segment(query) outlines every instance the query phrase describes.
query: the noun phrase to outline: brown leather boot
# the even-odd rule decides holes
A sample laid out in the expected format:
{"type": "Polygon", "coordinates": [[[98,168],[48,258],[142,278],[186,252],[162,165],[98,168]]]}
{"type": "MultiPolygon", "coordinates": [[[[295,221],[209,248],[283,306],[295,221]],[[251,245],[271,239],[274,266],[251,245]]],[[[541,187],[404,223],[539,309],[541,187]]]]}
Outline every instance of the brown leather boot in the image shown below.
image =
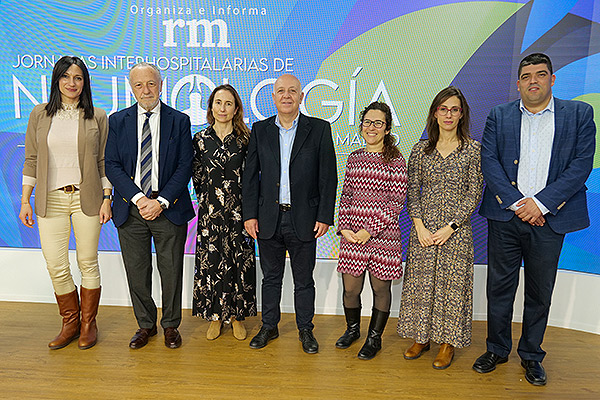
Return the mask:
{"type": "Polygon", "coordinates": [[[404,353],[404,358],[408,360],[413,360],[419,358],[422,354],[430,349],[430,342],[428,341],[425,343],[419,343],[415,341],[404,353]]]}
{"type": "Polygon", "coordinates": [[[73,292],[62,295],[55,295],[59,309],[59,313],[63,318],[61,331],[48,345],[50,349],[59,349],[64,347],[79,336],[80,332],[80,314],[79,301],[77,293],[77,288],[73,292]]]}
{"type": "Polygon", "coordinates": [[[433,369],[444,369],[448,368],[451,364],[454,356],[454,346],[447,344],[441,344],[440,349],[433,363],[433,369]]]}
{"type": "Polygon", "coordinates": [[[78,343],[78,347],[81,349],[87,349],[93,347],[97,341],[97,330],[96,317],[100,298],[101,288],[89,289],[81,287],[81,322],[80,335],[78,343]]]}

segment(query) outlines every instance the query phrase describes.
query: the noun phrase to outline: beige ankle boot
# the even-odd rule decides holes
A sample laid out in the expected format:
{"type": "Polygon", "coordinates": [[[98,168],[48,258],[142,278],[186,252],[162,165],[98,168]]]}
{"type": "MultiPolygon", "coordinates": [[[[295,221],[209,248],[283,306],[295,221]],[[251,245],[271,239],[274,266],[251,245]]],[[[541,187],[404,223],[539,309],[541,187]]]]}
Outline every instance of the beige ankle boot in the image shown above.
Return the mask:
{"type": "Polygon", "coordinates": [[[218,320],[216,321],[211,321],[208,329],[206,335],[208,340],[213,340],[219,337],[221,329],[222,321],[218,320]]]}
{"type": "Polygon", "coordinates": [[[245,327],[243,321],[239,321],[234,318],[232,318],[231,323],[234,337],[239,340],[245,340],[247,336],[247,332],[245,327]]]}

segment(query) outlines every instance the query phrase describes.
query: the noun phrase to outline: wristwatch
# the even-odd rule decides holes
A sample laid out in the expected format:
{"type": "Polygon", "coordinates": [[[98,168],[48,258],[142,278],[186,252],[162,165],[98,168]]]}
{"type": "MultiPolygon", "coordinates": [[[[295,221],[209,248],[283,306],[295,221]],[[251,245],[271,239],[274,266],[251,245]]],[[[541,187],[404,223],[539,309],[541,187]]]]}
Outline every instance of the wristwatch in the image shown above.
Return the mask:
{"type": "Polygon", "coordinates": [[[163,210],[167,209],[167,204],[159,199],[157,199],[158,202],[162,210],[163,208],[163,210]]]}
{"type": "Polygon", "coordinates": [[[113,199],[113,195],[111,194],[108,195],[104,194],[103,196],[103,200],[106,200],[107,199],[112,201],[113,199]]]}
{"type": "Polygon", "coordinates": [[[454,222],[450,222],[449,226],[455,231],[457,230],[459,226],[454,222]]]}

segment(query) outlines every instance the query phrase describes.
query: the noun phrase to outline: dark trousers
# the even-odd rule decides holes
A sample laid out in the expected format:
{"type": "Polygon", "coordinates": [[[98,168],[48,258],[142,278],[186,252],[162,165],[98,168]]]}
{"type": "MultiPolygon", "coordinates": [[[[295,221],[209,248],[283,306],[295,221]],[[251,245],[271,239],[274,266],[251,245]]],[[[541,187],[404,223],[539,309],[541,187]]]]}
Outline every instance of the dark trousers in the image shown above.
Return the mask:
{"type": "Polygon", "coordinates": [[[278,223],[274,236],[269,239],[258,239],[260,262],[263,275],[262,288],[262,321],[265,328],[271,329],[277,326],[280,319],[280,302],[285,263],[286,249],[289,253],[294,284],[294,302],[296,314],[296,321],[298,329],[314,329],[312,321],[314,314],[315,292],[313,272],[315,266],[316,248],[316,239],[306,242],[299,240],[294,229],[291,217],[291,212],[280,211],[278,223]]]}
{"type": "Polygon", "coordinates": [[[134,313],[140,328],[151,328],[157,324],[157,309],[152,296],[152,255],[151,242],[153,238],[156,251],[157,267],[160,275],[162,295],[162,313],[161,324],[163,328],[179,326],[181,321],[182,282],[184,250],[188,224],[176,225],[171,222],[162,214],[153,221],[148,221],[142,218],[136,206],[131,206],[128,220],[117,229],[132,302],[134,313]]]}
{"type": "Polygon", "coordinates": [[[536,227],[522,221],[516,216],[507,222],[503,222],[488,220],[488,253],[487,304],[488,331],[487,350],[503,357],[508,356],[512,348],[511,327],[514,300],[519,280],[520,266],[524,264],[525,288],[522,332],[518,347],[518,353],[522,360],[542,361],[546,354],[541,347],[547,323],[552,294],[555,282],[559,258],[565,234],[556,234],[547,223],[541,227],[536,227]]]}

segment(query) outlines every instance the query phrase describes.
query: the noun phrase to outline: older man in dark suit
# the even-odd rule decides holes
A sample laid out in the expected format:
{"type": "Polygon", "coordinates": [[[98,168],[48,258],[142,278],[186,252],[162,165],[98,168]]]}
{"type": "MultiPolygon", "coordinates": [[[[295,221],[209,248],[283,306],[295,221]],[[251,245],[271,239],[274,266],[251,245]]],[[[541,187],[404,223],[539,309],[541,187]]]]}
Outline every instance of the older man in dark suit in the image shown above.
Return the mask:
{"type": "Polygon", "coordinates": [[[313,334],[313,324],[315,293],[313,275],[316,253],[316,239],[324,235],[332,224],[337,184],[336,160],[329,122],[299,114],[299,107],[303,97],[299,80],[293,75],[286,74],[279,77],[274,84],[273,98],[278,114],[254,124],[251,133],[243,181],[243,216],[247,232],[258,241],[261,267],[263,273],[262,292],[262,328],[249,344],[251,348],[262,348],[272,339],[278,337],[278,323],[280,319],[280,303],[286,251],[289,252],[294,283],[294,299],[299,336],[304,351],[310,354],[318,352],[318,343],[313,334]]]}
{"type": "Polygon", "coordinates": [[[521,264],[524,263],[525,297],[522,334],[517,348],[526,378],[532,385],[544,385],[548,381],[542,363],[545,353],[541,347],[546,327],[559,258],[565,234],[589,226],[585,183],[592,169],[596,134],[592,107],[583,102],[562,100],[552,97],[552,89],[555,79],[549,57],[539,52],[526,57],[520,62],[517,85],[522,99],[492,108],[487,120],[482,141],[482,169],[486,184],[480,214],[488,219],[488,277],[487,281],[488,319],[487,351],[472,366],[479,374],[494,371],[497,364],[506,362],[511,349],[511,320],[521,264]]]}
{"type": "Polygon", "coordinates": [[[109,132],[105,153],[106,175],[114,186],[113,220],[117,228],[134,311],[139,327],[129,344],[131,349],[139,349],[147,344],[149,337],[156,335],[157,309],[152,297],[152,262],[151,241],[153,238],[156,251],[157,265],[161,277],[162,295],[162,314],[161,325],[164,329],[165,345],[171,349],[181,346],[181,337],[177,329],[181,320],[183,256],[187,230],[187,223],[194,215],[188,188],[193,154],[189,117],[159,101],[162,85],[161,73],[153,64],[139,63],[130,70],[129,77],[131,87],[138,103],[114,114],[109,118],[109,132]]]}

